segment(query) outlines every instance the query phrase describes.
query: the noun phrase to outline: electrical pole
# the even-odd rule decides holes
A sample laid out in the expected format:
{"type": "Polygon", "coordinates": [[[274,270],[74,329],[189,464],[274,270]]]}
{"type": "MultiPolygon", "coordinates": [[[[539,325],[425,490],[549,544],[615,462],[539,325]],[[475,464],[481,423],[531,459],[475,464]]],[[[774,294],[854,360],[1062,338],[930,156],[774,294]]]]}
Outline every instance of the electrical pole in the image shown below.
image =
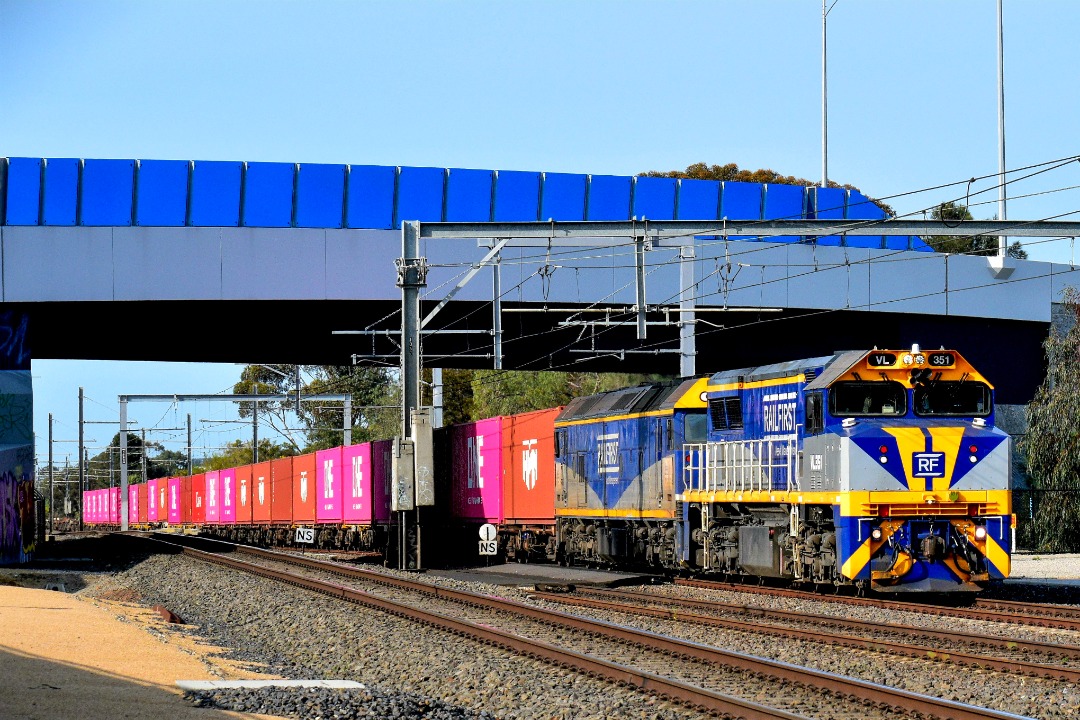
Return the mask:
{"type": "Polygon", "coordinates": [[[827,151],[827,28],[827,17],[826,0],[822,0],[822,57],[821,61],[822,73],[822,173],[821,188],[828,188],[827,151]]]}
{"type": "Polygon", "coordinates": [[[193,474],[193,463],[192,440],[192,421],[191,414],[187,413],[187,420],[187,469],[189,477],[193,474]]]}
{"type": "MultiPolygon", "coordinates": [[[[419,223],[415,221],[402,222],[402,255],[397,262],[397,283],[402,291],[401,360],[402,395],[401,436],[404,441],[411,437],[411,412],[420,406],[420,365],[421,359],[420,336],[420,289],[426,285],[427,266],[426,258],[419,256],[419,223]]],[[[399,507],[399,569],[408,569],[408,515],[415,507],[410,497],[406,507],[399,507]]],[[[416,532],[417,554],[419,554],[420,530],[418,522],[416,532]]]]}
{"type": "Polygon", "coordinates": [[[49,487],[48,516],[48,531],[50,535],[53,533],[53,517],[55,513],[54,506],[53,464],[53,414],[49,413],[48,418],[49,422],[48,439],[48,471],[49,487]]]}
{"type": "MultiPolygon", "coordinates": [[[[259,462],[258,445],[258,403],[256,400],[252,407],[252,426],[253,438],[252,463],[255,464],[259,462]]],[[[253,394],[258,395],[258,385],[253,383],[253,394]]]]}
{"type": "Polygon", "coordinates": [[[87,462],[84,460],[86,452],[84,445],[84,388],[79,386],[79,401],[78,405],[79,427],[78,431],[79,461],[79,492],[77,493],[79,506],[79,530],[82,531],[84,522],[83,513],[83,501],[86,484],[87,462]]]}

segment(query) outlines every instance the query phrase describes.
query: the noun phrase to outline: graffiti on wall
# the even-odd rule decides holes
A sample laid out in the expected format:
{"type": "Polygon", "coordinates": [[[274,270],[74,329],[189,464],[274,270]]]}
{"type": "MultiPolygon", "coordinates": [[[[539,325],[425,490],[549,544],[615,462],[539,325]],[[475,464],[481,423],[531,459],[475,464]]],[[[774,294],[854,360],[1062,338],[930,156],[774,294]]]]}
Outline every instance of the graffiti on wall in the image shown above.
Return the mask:
{"type": "Polygon", "coordinates": [[[15,310],[0,311],[0,564],[27,563],[34,548],[37,535],[33,471],[33,407],[28,316],[15,310]]]}
{"type": "Polygon", "coordinates": [[[34,504],[34,487],[32,479],[16,477],[14,473],[5,471],[0,476],[0,564],[10,564],[28,562],[35,548],[36,535],[36,516],[34,504]]]}

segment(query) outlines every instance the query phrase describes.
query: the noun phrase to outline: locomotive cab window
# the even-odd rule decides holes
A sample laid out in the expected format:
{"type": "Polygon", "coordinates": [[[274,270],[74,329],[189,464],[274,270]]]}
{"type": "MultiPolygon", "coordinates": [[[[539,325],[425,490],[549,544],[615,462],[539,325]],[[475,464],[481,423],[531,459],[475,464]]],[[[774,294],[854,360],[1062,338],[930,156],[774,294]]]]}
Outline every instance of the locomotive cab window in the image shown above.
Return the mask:
{"type": "Polygon", "coordinates": [[[917,415],[988,416],[991,410],[990,389],[984,383],[973,381],[936,381],[914,389],[914,408],[917,415]]]}
{"type": "Polygon", "coordinates": [[[706,442],[708,433],[707,413],[703,412],[692,412],[684,414],[684,442],[689,443],[701,443],[706,442]]]}
{"type": "Polygon", "coordinates": [[[812,435],[817,434],[823,431],[824,427],[824,414],[823,397],[821,392],[811,392],[806,395],[805,404],[806,426],[806,435],[812,435]]]}
{"type": "Polygon", "coordinates": [[[840,381],[830,387],[830,413],[836,416],[893,416],[904,415],[907,409],[906,404],[907,395],[904,386],[894,381],[840,381]]]}

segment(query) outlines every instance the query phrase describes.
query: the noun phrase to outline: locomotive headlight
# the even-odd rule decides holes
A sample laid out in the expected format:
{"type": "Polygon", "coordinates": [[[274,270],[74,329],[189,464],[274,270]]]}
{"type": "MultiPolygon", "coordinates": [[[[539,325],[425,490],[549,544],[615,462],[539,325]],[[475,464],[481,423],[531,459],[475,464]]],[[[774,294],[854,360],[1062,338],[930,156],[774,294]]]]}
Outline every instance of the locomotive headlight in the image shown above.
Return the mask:
{"type": "Polygon", "coordinates": [[[987,534],[986,528],[983,526],[977,526],[974,531],[974,535],[976,539],[981,540],[985,539],[987,534]]]}
{"type": "Polygon", "coordinates": [[[914,362],[914,358],[912,354],[907,353],[903,355],[902,361],[906,365],[910,365],[914,362]]]}
{"type": "Polygon", "coordinates": [[[871,533],[871,538],[876,541],[881,540],[883,534],[881,528],[874,528],[871,533]]]}
{"type": "Polygon", "coordinates": [[[922,354],[918,354],[914,356],[915,364],[919,365],[923,365],[925,362],[925,356],[922,354]]]}

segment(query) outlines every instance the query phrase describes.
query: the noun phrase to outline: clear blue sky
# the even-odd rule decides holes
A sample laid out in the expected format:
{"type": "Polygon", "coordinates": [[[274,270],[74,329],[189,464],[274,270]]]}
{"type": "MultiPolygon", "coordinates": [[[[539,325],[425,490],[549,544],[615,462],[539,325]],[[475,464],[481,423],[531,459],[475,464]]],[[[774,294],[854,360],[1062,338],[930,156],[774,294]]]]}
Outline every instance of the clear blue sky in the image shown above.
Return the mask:
{"type": "MultiPolygon", "coordinates": [[[[186,159],[351,163],[622,174],[682,168],[697,161],[763,168],[816,180],[821,176],[821,3],[817,0],[382,2],[76,1],[0,0],[0,156],[186,159]]],[[[922,209],[965,195],[964,184],[921,193],[922,189],[997,173],[996,1],[992,0],[838,0],[829,15],[829,176],[920,218],[922,209]]],[[[1080,154],[1080,42],[1080,4],[1074,0],[1004,1],[1007,167],[1018,168],[1080,154]]],[[[88,420],[115,420],[118,393],[219,393],[238,378],[240,367],[38,361],[33,363],[38,454],[44,459],[48,412],[56,416],[54,438],[76,438],[78,386],[86,389],[88,420]]],[[[1008,217],[1080,219],[1080,162],[1010,184],[1008,217]]],[[[1070,241],[1024,243],[1032,259],[1070,262],[1070,241]]],[[[174,426],[168,406],[131,409],[142,426],[174,426]]],[[[996,190],[969,199],[977,219],[996,214],[996,190]]],[[[218,417],[220,404],[180,410],[179,418],[218,417]]],[[[994,185],[989,178],[972,185],[975,194],[994,185]]]]}

